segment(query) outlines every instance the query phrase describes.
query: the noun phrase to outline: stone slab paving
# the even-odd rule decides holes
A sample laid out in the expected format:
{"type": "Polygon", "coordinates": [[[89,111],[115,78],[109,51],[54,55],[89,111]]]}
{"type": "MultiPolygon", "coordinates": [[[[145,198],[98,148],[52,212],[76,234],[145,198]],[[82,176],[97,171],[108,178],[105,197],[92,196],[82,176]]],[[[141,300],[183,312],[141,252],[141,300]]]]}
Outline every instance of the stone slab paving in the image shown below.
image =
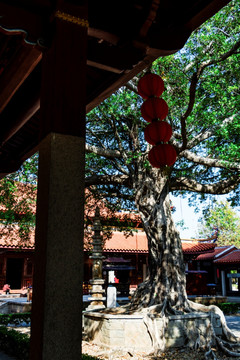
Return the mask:
{"type": "MultiPolygon", "coordinates": [[[[229,327],[235,334],[236,335],[240,337],[240,314],[238,315],[230,315],[226,316],[226,320],[229,327]]],[[[1,351],[0,352],[0,360],[16,360],[16,358],[10,356],[1,351]]],[[[18,327],[18,331],[21,331],[19,332],[30,334],[30,327],[18,327]]],[[[93,344],[89,344],[83,341],[83,353],[88,351],[84,351],[92,347],[94,348],[94,346],[93,344]]]]}
{"type": "Polygon", "coordinates": [[[228,327],[231,329],[236,336],[240,337],[240,315],[234,316],[236,315],[231,315],[229,316],[225,316],[228,327]]]}

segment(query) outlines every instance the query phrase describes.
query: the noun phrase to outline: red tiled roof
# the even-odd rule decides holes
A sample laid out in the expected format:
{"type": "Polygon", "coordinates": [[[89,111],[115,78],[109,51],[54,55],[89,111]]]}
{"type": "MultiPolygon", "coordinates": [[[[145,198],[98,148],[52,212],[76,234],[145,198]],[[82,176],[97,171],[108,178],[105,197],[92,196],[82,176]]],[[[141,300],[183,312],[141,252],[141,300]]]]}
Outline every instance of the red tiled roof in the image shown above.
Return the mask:
{"type": "Polygon", "coordinates": [[[240,264],[240,250],[238,249],[236,249],[227,254],[223,256],[218,259],[214,260],[214,263],[219,264],[224,264],[228,263],[235,264],[240,264]]]}
{"type": "MultiPolygon", "coordinates": [[[[111,239],[106,240],[104,248],[104,252],[112,252],[143,253],[148,254],[148,244],[147,237],[144,231],[139,231],[139,230],[132,235],[127,237],[126,238],[123,232],[115,231],[111,239]]],[[[2,227],[0,231],[6,234],[0,237],[0,248],[9,249],[34,249],[34,242],[35,238],[34,229],[30,234],[30,240],[24,243],[20,241],[17,230],[15,231],[12,230],[11,235],[2,227]]],[[[184,254],[192,255],[196,255],[201,254],[207,252],[214,251],[215,243],[200,243],[196,241],[191,242],[182,242],[182,248],[184,254]]]]}
{"type": "MultiPolygon", "coordinates": [[[[18,207],[17,211],[19,214],[24,213],[25,209],[25,207],[22,209],[21,203],[24,201],[27,203],[28,207],[28,211],[31,211],[34,215],[36,212],[36,201],[37,191],[34,186],[33,186],[29,184],[25,184],[16,181],[15,183],[14,183],[16,187],[14,195],[14,200],[16,207],[18,207]]],[[[1,203],[0,204],[0,211],[6,211],[6,206],[1,203]]]]}
{"type": "Polygon", "coordinates": [[[96,208],[99,207],[101,220],[106,220],[117,219],[121,221],[132,221],[136,222],[141,223],[141,218],[139,214],[133,211],[132,212],[124,211],[118,211],[114,212],[109,209],[106,205],[106,200],[98,199],[100,200],[94,199],[93,195],[89,189],[85,189],[85,217],[93,219],[95,215],[96,208]]]}
{"type": "MultiPolygon", "coordinates": [[[[115,218],[121,221],[131,221],[136,222],[140,224],[141,222],[141,218],[139,214],[135,212],[120,211],[113,213],[106,205],[106,201],[100,200],[96,200],[87,188],[85,191],[85,203],[86,201],[85,210],[85,216],[89,218],[94,218],[96,209],[98,206],[100,210],[100,215],[103,220],[110,219],[114,217],[115,218]]],[[[21,201],[27,201],[29,207],[29,211],[32,211],[33,214],[36,214],[36,203],[37,191],[32,185],[28,184],[24,184],[20,182],[15,182],[16,189],[14,195],[14,200],[18,206],[17,213],[24,213],[25,208],[21,209],[21,201]]],[[[6,207],[0,202],[0,211],[6,211],[6,207]]]]}
{"type": "Polygon", "coordinates": [[[105,253],[106,252],[117,252],[148,253],[148,245],[147,238],[145,232],[141,231],[135,232],[132,236],[128,236],[127,239],[122,232],[116,232],[118,231],[114,232],[112,238],[106,241],[104,248],[105,253]]]}
{"type": "Polygon", "coordinates": [[[232,250],[237,249],[235,246],[218,246],[220,247],[215,247],[214,251],[211,253],[202,254],[198,256],[195,260],[200,261],[206,261],[215,259],[222,256],[227,253],[231,252],[232,250]]]}
{"type": "MultiPolygon", "coordinates": [[[[138,231],[131,236],[125,237],[122,232],[114,232],[112,238],[106,241],[105,247],[105,251],[111,252],[112,251],[119,252],[148,253],[148,244],[146,234],[142,231],[138,231]]],[[[139,214],[132,212],[131,213],[125,212],[117,212],[113,214],[106,206],[103,200],[96,201],[89,190],[86,190],[85,195],[86,199],[85,214],[86,218],[94,218],[97,205],[100,210],[100,216],[105,220],[114,217],[121,221],[129,220],[135,222],[136,226],[142,222],[139,214]]],[[[214,249],[214,244],[208,243],[203,243],[191,241],[183,244],[183,253],[196,255],[211,251],[214,249]]],[[[0,248],[9,248],[14,249],[19,248],[20,240],[17,231],[13,231],[9,234],[0,228],[1,233],[5,232],[4,236],[0,236],[0,248]]],[[[16,182],[16,199],[19,203],[23,198],[28,199],[30,191],[32,197],[36,196],[36,190],[32,191],[31,186],[19,183],[16,182]]],[[[32,231],[29,241],[21,246],[21,248],[34,248],[34,231],[32,231]]],[[[31,209],[35,214],[36,208],[36,204],[33,200],[31,204],[31,209]]],[[[5,209],[0,203],[0,210],[5,210],[5,209]]]]}
{"type": "Polygon", "coordinates": [[[183,240],[182,245],[183,253],[186,254],[190,255],[194,255],[206,253],[213,252],[216,245],[215,243],[205,243],[199,242],[195,240],[196,241],[188,242],[184,242],[183,240]]]}
{"type": "MultiPolygon", "coordinates": [[[[146,235],[143,231],[138,231],[133,235],[126,238],[123,233],[119,232],[114,232],[112,238],[106,241],[104,252],[121,252],[144,253],[148,253],[148,243],[146,235]]],[[[184,254],[192,255],[196,255],[201,254],[207,252],[214,251],[215,245],[214,243],[200,243],[196,241],[190,242],[182,242],[182,248],[184,254]]]]}
{"type": "Polygon", "coordinates": [[[8,229],[3,226],[0,226],[0,230],[1,234],[0,239],[0,248],[3,249],[20,249],[24,250],[29,249],[34,249],[35,245],[35,234],[34,230],[30,231],[29,238],[28,240],[21,240],[18,233],[17,228],[12,228],[10,233],[8,229]]]}

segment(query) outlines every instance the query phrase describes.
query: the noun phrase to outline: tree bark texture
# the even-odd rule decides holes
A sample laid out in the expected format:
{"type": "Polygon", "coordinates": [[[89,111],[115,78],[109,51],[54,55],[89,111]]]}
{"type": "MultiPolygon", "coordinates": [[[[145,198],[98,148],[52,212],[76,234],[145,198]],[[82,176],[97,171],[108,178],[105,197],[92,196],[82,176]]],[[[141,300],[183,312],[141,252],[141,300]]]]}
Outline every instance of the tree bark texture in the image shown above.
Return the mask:
{"type": "Polygon", "coordinates": [[[147,278],[137,289],[132,300],[132,305],[133,309],[162,304],[166,303],[168,312],[183,311],[187,311],[188,307],[186,289],[186,283],[185,268],[180,237],[178,232],[175,227],[172,217],[171,206],[169,196],[169,187],[168,174],[160,170],[152,170],[149,174],[147,170],[143,170],[135,183],[136,199],[136,205],[141,216],[145,232],[148,238],[149,258],[149,273],[147,278]]]}

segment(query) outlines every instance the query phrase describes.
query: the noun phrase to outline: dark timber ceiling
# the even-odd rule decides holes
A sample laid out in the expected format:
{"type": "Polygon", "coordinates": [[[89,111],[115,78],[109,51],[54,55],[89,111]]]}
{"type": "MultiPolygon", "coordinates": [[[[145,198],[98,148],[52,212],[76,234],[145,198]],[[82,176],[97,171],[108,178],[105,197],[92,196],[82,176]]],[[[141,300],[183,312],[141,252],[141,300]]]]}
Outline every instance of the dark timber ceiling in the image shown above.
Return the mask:
{"type": "MultiPolygon", "coordinates": [[[[88,34],[87,67],[87,102],[86,107],[88,112],[130,79],[150,64],[156,58],[174,53],[183,47],[191,32],[227,4],[229,0],[148,0],[94,1],[88,0],[88,19],[89,23],[88,34]]],[[[54,0],[0,0],[0,178],[5,174],[16,170],[25,159],[37,150],[39,139],[39,123],[41,64],[42,52],[51,42],[52,29],[51,22],[51,15],[57,8],[54,0]]],[[[82,2],[75,0],[65,0],[69,3],[73,6],[82,2]]]]}

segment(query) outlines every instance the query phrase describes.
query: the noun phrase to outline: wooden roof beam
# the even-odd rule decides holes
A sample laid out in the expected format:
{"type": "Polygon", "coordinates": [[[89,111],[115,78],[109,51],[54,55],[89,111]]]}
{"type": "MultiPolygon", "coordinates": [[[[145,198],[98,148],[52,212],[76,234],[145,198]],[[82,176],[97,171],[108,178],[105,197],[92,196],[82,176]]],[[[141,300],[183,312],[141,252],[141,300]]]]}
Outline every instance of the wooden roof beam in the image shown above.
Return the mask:
{"type": "Polygon", "coordinates": [[[87,65],[92,67],[100,69],[106,71],[114,73],[120,74],[124,71],[119,69],[118,69],[114,67],[112,67],[108,65],[102,64],[94,61],[88,60],[87,63],[87,65]]]}
{"type": "Polygon", "coordinates": [[[104,41],[108,43],[116,46],[118,43],[120,39],[120,37],[113,34],[109,32],[98,29],[93,28],[89,27],[88,30],[88,36],[98,39],[100,43],[104,41]]]}
{"type": "Polygon", "coordinates": [[[18,89],[40,61],[42,57],[42,53],[34,47],[24,46],[19,53],[17,57],[15,57],[15,61],[11,63],[11,65],[7,67],[7,71],[3,73],[1,77],[0,88],[0,113],[1,113],[18,89]]]}
{"type": "Polygon", "coordinates": [[[86,111],[87,113],[90,111],[100,103],[108,97],[122,86],[123,86],[136,75],[144,69],[149,65],[155,60],[156,60],[157,56],[154,56],[150,55],[145,57],[143,61],[140,62],[135,66],[131,70],[123,72],[120,77],[117,77],[117,73],[115,79],[110,81],[109,86],[105,88],[105,90],[98,94],[98,96],[91,99],[88,103],[86,107],[86,111]]]}

